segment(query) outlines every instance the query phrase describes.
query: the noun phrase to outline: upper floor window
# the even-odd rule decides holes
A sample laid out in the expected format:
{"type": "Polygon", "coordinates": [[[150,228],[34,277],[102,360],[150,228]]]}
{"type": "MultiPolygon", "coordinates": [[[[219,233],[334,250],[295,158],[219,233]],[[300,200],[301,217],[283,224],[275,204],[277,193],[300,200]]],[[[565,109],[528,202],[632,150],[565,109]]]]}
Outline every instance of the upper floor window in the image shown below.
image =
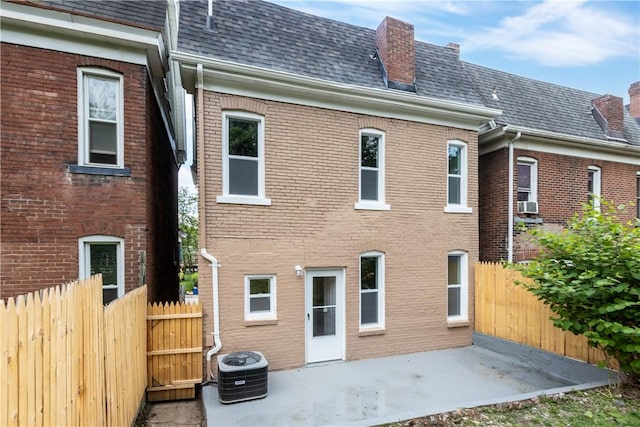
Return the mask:
{"type": "Polygon", "coordinates": [[[368,252],[361,255],[360,260],[360,328],[366,328],[373,327],[380,328],[384,328],[384,254],[377,252],[368,252]]]}
{"type": "Polygon", "coordinates": [[[365,209],[386,210],[390,209],[389,205],[385,204],[385,153],[384,149],[385,141],[383,132],[371,129],[364,129],[360,131],[360,140],[359,155],[360,159],[359,192],[359,201],[355,206],[356,209],[365,209]]]}
{"type": "Polygon", "coordinates": [[[217,201],[223,203],[236,203],[266,205],[271,205],[270,200],[265,198],[264,132],[264,117],[255,114],[240,112],[224,112],[222,132],[223,140],[223,196],[218,196],[217,201]]]}
{"type": "Polygon", "coordinates": [[[588,202],[593,205],[595,210],[600,211],[601,184],[601,169],[596,166],[589,166],[588,169],[587,190],[588,192],[588,202]]]}
{"type": "Polygon", "coordinates": [[[124,168],[124,156],[123,79],[122,75],[106,70],[95,68],[78,68],[78,138],[79,142],[78,157],[78,166],[88,166],[118,168],[124,168]]]}
{"type": "Polygon", "coordinates": [[[451,141],[447,143],[448,159],[447,184],[447,206],[445,209],[446,212],[471,212],[471,209],[467,207],[467,188],[468,184],[467,157],[467,144],[461,141],[451,141]]]}
{"type": "Polygon", "coordinates": [[[447,312],[448,320],[467,320],[468,316],[467,300],[468,286],[468,276],[467,253],[460,251],[454,251],[448,253],[448,271],[447,294],[447,312]]]}
{"type": "Polygon", "coordinates": [[[245,276],[245,320],[271,320],[276,319],[276,278],[272,275],[257,276],[257,275],[245,276]]]}
{"type": "Polygon", "coordinates": [[[517,199],[520,202],[537,202],[537,161],[534,159],[523,157],[519,157],[517,161],[517,192],[518,190],[517,199]]]}
{"type": "Polygon", "coordinates": [[[85,279],[97,274],[102,274],[103,286],[103,303],[106,304],[116,299],[124,294],[124,240],[113,236],[95,235],[84,237],[79,239],[79,279],[85,279]]]}

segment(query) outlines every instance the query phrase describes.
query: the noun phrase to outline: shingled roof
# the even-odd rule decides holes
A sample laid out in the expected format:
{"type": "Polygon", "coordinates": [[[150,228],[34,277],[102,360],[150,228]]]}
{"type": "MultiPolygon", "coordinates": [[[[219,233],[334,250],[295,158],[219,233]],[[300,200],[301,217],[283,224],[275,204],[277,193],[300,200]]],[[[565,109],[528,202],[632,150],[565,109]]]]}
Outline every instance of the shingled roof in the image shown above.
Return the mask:
{"type": "MultiPolygon", "coordinates": [[[[312,15],[260,0],[213,0],[215,31],[206,30],[208,0],[181,0],[177,50],[185,53],[299,75],[328,81],[369,88],[386,89],[377,61],[370,57],[376,50],[376,31],[312,15]]],[[[591,113],[591,101],[601,95],[527,78],[460,61],[456,49],[415,41],[416,73],[416,95],[492,108],[504,112],[496,121],[502,124],[582,138],[609,141],[591,113]]],[[[629,144],[640,145],[640,128],[625,108],[624,117],[624,137],[629,144]]]]}
{"type": "Polygon", "coordinates": [[[128,0],[110,0],[106,1],[82,0],[29,0],[30,4],[67,11],[71,13],[83,15],[116,22],[124,24],[142,27],[162,32],[166,21],[166,12],[167,4],[166,0],[146,0],[142,1],[128,0]]]}
{"type": "MultiPolygon", "coordinates": [[[[591,101],[601,95],[515,75],[465,62],[464,66],[471,78],[476,89],[486,106],[502,110],[503,114],[495,121],[502,124],[592,139],[607,141],[607,137],[591,113],[591,101]]],[[[624,115],[624,137],[627,143],[640,146],[640,128],[625,108],[624,115]]]]}
{"type": "MultiPolygon", "coordinates": [[[[189,0],[180,2],[180,18],[178,38],[178,49],[183,52],[319,79],[370,88],[386,89],[377,62],[369,57],[376,51],[376,35],[374,30],[319,17],[263,1],[251,0],[214,0],[215,32],[205,30],[208,7],[207,0],[189,0]]],[[[455,50],[416,41],[416,80],[417,94],[421,96],[482,106],[482,101],[473,89],[455,50]]]]}

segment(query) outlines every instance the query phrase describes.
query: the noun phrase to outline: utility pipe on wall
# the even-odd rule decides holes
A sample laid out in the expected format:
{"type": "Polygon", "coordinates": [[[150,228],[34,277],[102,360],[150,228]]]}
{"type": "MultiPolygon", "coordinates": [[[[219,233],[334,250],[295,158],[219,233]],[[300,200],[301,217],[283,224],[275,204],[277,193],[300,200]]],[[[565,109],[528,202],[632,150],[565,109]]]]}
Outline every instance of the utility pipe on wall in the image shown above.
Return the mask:
{"type": "Polygon", "coordinates": [[[513,221],[514,213],[513,207],[514,199],[513,201],[514,185],[513,179],[514,171],[513,163],[514,151],[514,143],[521,137],[521,133],[519,130],[515,137],[509,142],[508,157],[509,164],[508,171],[509,176],[508,179],[508,251],[508,261],[510,264],[513,260],[513,237],[514,219],[513,221]]]}
{"type": "Polygon", "coordinates": [[[210,262],[212,270],[213,307],[213,314],[214,328],[213,332],[214,342],[214,347],[208,351],[206,356],[207,364],[207,370],[208,380],[212,380],[214,376],[211,370],[211,357],[219,352],[222,347],[222,343],[220,339],[219,322],[218,284],[218,269],[220,265],[215,257],[207,252],[206,248],[201,248],[201,255],[210,262]]]}
{"type": "MultiPolygon", "coordinates": [[[[210,262],[212,278],[212,287],[213,317],[214,325],[213,329],[214,347],[209,350],[206,355],[207,365],[207,382],[215,378],[211,371],[211,357],[219,352],[222,347],[222,343],[220,338],[219,319],[218,284],[218,269],[220,265],[215,257],[212,255],[203,247],[201,250],[201,256],[210,262]]],[[[204,74],[202,64],[197,64],[197,108],[198,120],[197,139],[199,148],[197,151],[199,159],[200,170],[198,175],[201,201],[206,199],[204,156],[204,74]]],[[[202,246],[206,246],[207,242],[206,235],[206,221],[205,210],[202,208],[199,212],[201,218],[200,239],[202,246]]]]}

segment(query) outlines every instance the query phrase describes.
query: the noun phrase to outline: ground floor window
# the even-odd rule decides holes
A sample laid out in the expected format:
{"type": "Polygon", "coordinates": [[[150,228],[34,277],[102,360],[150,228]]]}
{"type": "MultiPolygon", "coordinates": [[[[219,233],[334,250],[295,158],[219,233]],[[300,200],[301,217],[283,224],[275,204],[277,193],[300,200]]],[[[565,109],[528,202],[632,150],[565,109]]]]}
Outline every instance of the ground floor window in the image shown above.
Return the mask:
{"type": "Polygon", "coordinates": [[[116,299],[124,294],[124,240],[120,238],[111,236],[96,235],[94,236],[89,236],[79,239],[79,278],[84,279],[97,274],[102,274],[103,286],[103,303],[107,304],[116,299]]]}
{"type": "Polygon", "coordinates": [[[276,277],[273,275],[247,275],[245,278],[245,320],[263,320],[276,319],[276,277]]]}
{"type": "Polygon", "coordinates": [[[377,328],[384,327],[384,254],[377,252],[368,252],[360,255],[360,328],[366,328],[375,327],[377,328]]]}
{"type": "Polygon", "coordinates": [[[448,320],[467,320],[467,302],[468,284],[467,255],[465,252],[456,251],[448,253],[448,274],[447,297],[447,316],[448,320]]]}

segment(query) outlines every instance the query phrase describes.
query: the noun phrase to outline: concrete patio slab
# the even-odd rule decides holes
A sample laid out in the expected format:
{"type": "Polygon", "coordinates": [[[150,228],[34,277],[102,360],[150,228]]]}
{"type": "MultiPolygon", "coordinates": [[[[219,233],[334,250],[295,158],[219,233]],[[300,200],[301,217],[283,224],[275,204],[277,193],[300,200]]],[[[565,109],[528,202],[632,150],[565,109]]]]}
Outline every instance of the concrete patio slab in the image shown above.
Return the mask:
{"type": "Polygon", "coordinates": [[[475,335],[473,346],[444,350],[364,360],[332,363],[269,373],[268,396],[262,399],[224,405],[218,401],[218,389],[212,385],[202,387],[202,397],[208,426],[299,426],[376,425],[469,407],[526,399],[543,394],[549,394],[595,387],[609,384],[609,372],[587,364],[483,335],[475,335]]]}

